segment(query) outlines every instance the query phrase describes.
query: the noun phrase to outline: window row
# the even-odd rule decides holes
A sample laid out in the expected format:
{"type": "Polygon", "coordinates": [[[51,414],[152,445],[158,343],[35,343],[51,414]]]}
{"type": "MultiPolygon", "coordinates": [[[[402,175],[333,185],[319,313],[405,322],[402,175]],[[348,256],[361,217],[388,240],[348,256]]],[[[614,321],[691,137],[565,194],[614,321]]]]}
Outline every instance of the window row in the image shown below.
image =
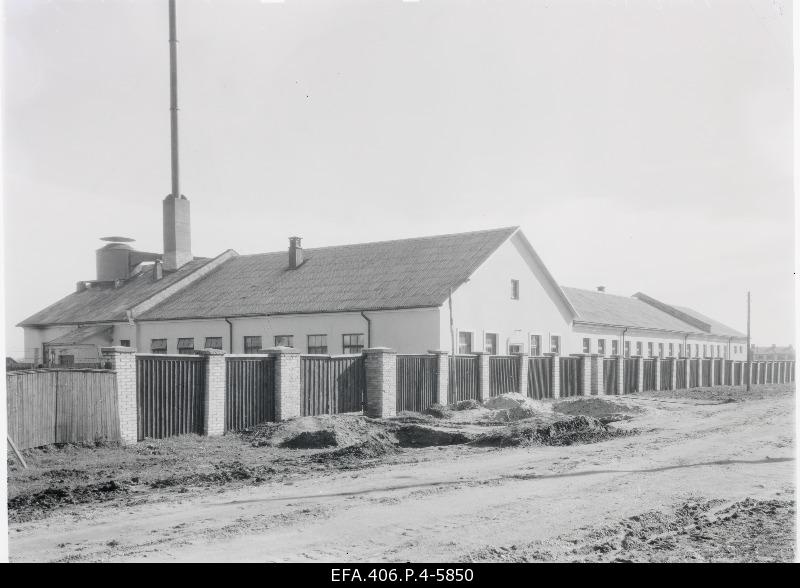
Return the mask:
{"type": "MultiPolygon", "coordinates": [[[[477,350],[474,344],[474,334],[470,331],[459,331],[458,336],[458,348],[457,352],[460,354],[469,354],[473,353],[477,350]]],[[[498,333],[486,333],[484,337],[484,343],[483,350],[491,355],[499,355],[498,338],[498,333]]],[[[532,335],[530,341],[530,355],[539,356],[543,353],[541,335],[532,335]]],[[[561,353],[561,337],[558,335],[551,335],[549,351],[552,353],[561,353]]],[[[508,348],[508,354],[524,353],[524,345],[520,343],[509,343],[508,348]]]]}
{"type": "MultiPolygon", "coordinates": [[[[343,354],[359,354],[363,351],[365,338],[364,334],[343,334],[342,339],[343,354]]],[[[307,335],[307,353],[312,354],[328,354],[328,336],[324,334],[307,335]]],[[[245,354],[254,354],[265,348],[261,336],[243,336],[243,348],[245,354]]],[[[178,338],[177,343],[178,354],[192,354],[195,350],[195,338],[178,338]]],[[[167,338],[151,339],[150,352],[156,354],[167,354],[167,338]]],[[[276,335],[273,339],[274,346],[294,347],[294,335],[276,335]]],[[[218,349],[223,349],[222,337],[206,337],[203,348],[218,349]]]]}
{"type": "MultiPolygon", "coordinates": [[[[728,358],[728,351],[726,346],[718,345],[703,344],[701,353],[700,344],[679,344],[646,342],[647,357],[677,357],[683,357],[728,358]]],[[[606,355],[608,351],[606,339],[597,339],[596,354],[606,355]]],[[[582,338],[582,353],[593,353],[591,338],[582,338]]],[[[645,356],[644,349],[644,341],[635,341],[635,356],[645,356]]],[[[618,355],[618,343],[617,339],[611,339],[610,355],[618,355]]],[[[624,341],[624,356],[631,357],[631,341],[624,341]]],[[[734,352],[738,352],[735,345],[734,352]]]]}

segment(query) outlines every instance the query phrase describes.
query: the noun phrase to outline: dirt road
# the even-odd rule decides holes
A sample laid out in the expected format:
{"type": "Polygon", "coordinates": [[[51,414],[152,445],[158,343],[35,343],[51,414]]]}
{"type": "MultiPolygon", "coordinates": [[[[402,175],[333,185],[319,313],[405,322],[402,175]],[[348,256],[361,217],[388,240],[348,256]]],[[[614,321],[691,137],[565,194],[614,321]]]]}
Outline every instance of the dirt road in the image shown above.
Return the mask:
{"type": "MultiPolygon", "coordinates": [[[[350,472],[337,471],[288,483],[272,483],[158,503],[122,508],[88,505],[40,520],[10,525],[9,549],[12,561],[128,560],[165,561],[436,561],[502,558],[503,553],[534,544],[548,549],[552,559],[576,559],[574,544],[589,531],[648,511],[671,512],[684,502],[711,500],[720,512],[734,502],[748,498],[794,501],[794,397],[786,396],[717,404],[691,399],[628,397],[625,402],[643,407],[646,411],[620,426],[640,429],[640,434],[594,444],[559,447],[479,449],[462,446],[434,447],[415,450],[394,463],[350,472]]],[[[794,536],[791,519],[781,526],[783,536],[794,536]]],[[[791,546],[780,557],[794,557],[791,546]]]]}

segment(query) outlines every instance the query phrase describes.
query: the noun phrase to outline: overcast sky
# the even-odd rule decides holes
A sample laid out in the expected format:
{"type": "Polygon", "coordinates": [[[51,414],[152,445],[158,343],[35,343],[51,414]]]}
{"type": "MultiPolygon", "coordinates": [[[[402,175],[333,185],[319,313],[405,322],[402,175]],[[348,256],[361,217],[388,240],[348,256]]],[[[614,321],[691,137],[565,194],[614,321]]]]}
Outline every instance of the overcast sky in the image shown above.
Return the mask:
{"type": "MultiPolygon", "coordinates": [[[[753,291],[753,342],[785,344],[794,340],[791,2],[770,0],[400,1],[178,0],[182,191],[192,202],[193,254],[211,257],[230,247],[243,254],[285,249],[289,235],[299,234],[310,247],[519,225],[562,285],[591,288],[603,283],[610,292],[629,295],[640,290],[663,301],[689,306],[744,331],[747,288],[753,291]]],[[[22,351],[22,331],[12,325],[74,290],[76,280],[95,278],[95,251],[104,235],[131,235],[141,249],[161,251],[161,199],[169,192],[168,33],[166,0],[71,1],[5,0],[3,145],[6,266],[6,346],[10,356],[22,351]]]]}

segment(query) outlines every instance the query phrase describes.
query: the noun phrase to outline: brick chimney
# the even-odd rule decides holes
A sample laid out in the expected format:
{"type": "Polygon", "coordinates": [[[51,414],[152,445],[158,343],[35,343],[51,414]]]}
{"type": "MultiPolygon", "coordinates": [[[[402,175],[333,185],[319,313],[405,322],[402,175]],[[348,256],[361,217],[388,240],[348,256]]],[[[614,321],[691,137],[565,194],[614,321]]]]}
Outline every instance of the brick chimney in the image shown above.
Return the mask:
{"type": "Polygon", "coordinates": [[[301,237],[289,237],[289,265],[290,269],[295,269],[301,266],[304,260],[303,254],[303,250],[301,246],[301,237]]]}
{"type": "Polygon", "coordinates": [[[602,293],[605,292],[605,286],[598,286],[596,287],[597,291],[602,293]]]}
{"type": "Polygon", "coordinates": [[[185,196],[176,197],[172,195],[168,195],[163,202],[164,271],[175,271],[193,259],[191,251],[190,220],[190,202],[185,196]]]}

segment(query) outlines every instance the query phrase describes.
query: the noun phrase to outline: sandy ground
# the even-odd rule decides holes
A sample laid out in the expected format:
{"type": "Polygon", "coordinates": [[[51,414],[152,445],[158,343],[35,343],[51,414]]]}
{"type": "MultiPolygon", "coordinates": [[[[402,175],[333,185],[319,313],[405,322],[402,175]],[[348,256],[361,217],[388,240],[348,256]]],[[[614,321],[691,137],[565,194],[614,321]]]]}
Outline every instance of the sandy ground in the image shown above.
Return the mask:
{"type": "Polygon", "coordinates": [[[560,447],[478,448],[461,445],[414,449],[374,467],[349,470],[330,470],[248,486],[165,496],[163,500],[135,505],[89,504],[55,512],[46,518],[9,524],[10,561],[377,561],[400,562],[454,561],[617,560],[655,559],[654,548],[681,560],[790,560],[794,558],[794,396],[792,391],[756,396],[735,402],[653,395],[624,397],[624,403],[644,410],[616,426],[639,429],[640,434],[592,444],[560,447]],[[750,537],[746,544],[722,549],[731,537],[750,537]],[[753,544],[772,543],[760,552],[753,544]]]}

